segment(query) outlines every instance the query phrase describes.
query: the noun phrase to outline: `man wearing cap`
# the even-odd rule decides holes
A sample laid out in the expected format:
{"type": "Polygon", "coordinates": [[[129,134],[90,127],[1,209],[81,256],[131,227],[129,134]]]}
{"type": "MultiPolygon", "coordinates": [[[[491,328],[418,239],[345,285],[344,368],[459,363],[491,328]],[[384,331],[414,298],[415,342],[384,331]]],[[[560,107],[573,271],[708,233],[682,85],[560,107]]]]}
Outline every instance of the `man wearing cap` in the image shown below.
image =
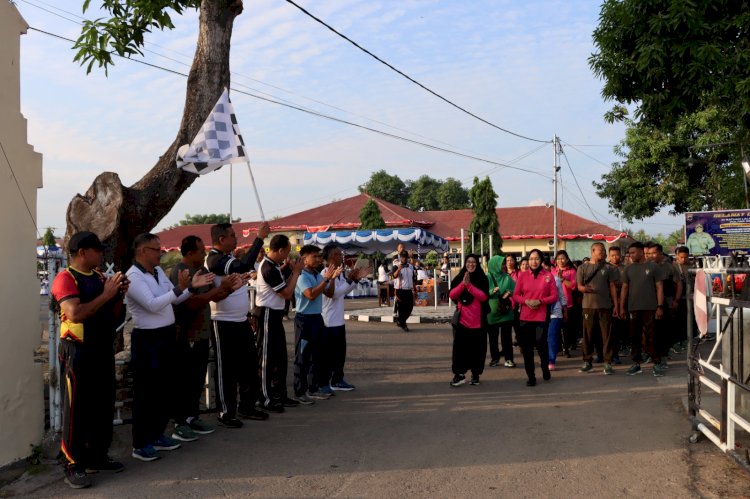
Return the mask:
{"type": "Polygon", "coordinates": [[[178,449],[181,445],[175,439],[164,435],[167,424],[175,409],[174,396],[174,356],[176,349],[175,317],[172,305],[176,305],[190,298],[196,289],[211,284],[214,274],[197,272],[192,278],[187,268],[179,273],[177,285],[173,285],[160,266],[161,248],[158,236],[145,232],[134,239],[134,262],[126,274],[131,283],[125,300],[133,319],[134,327],[131,336],[131,368],[133,375],[133,448],[132,457],[144,461],[153,461],[159,458],[156,452],[178,449]]]}
{"type": "Polygon", "coordinates": [[[60,344],[59,348],[61,384],[63,388],[63,416],[61,449],[66,461],[65,469],[66,483],[76,489],[88,487],[92,484],[86,473],[101,471],[122,471],[123,465],[110,459],[107,454],[112,438],[112,428],[115,394],[114,359],[114,341],[118,320],[122,312],[122,297],[127,288],[127,281],[120,271],[106,279],[97,269],[102,260],[103,244],[93,232],[78,232],[71,237],[68,243],[70,266],[57,275],[52,285],[52,298],[60,312],[60,344]]]}

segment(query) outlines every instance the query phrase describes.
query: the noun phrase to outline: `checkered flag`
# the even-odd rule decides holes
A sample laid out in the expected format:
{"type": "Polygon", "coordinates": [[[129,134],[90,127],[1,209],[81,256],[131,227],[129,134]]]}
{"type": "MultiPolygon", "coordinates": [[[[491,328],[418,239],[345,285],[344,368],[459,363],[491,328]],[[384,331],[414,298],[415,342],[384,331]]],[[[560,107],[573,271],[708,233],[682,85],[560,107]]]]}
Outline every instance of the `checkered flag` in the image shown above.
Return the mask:
{"type": "Polygon", "coordinates": [[[229,163],[246,161],[246,154],[244,142],[241,135],[233,107],[230,101],[227,88],[223,93],[191,144],[186,144],[180,147],[177,154],[176,161],[178,168],[201,175],[208,173],[229,163]]]}

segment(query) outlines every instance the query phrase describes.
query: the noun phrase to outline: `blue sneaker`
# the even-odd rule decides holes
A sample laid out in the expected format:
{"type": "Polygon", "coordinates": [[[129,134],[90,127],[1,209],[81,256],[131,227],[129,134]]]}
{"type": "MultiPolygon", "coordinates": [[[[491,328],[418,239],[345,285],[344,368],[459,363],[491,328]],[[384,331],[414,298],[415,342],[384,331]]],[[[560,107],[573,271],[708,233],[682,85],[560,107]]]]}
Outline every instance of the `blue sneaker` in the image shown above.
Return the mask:
{"type": "Polygon", "coordinates": [[[338,382],[333,384],[330,386],[332,390],[337,391],[351,391],[355,389],[355,386],[342,379],[342,380],[338,382]]]}
{"type": "Polygon", "coordinates": [[[177,449],[181,447],[181,444],[176,440],[172,438],[162,435],[152,444],[153,448],[157,451],[169,451],[177,449]]]}
{"type": "Polygon", "coordinates": [[[334,391],[330,385],[325,385],[327,386],[322,386],[317,390],[318,392],[326,395],[331,396],[335,395],[334,391]]]}
{"type": "Polygon", "coordinates": [[[131,455],[133,458],[148,462],[160,459],[155,448],[151,444],[139,449],[135,448],[134,447],[131,455]]]}

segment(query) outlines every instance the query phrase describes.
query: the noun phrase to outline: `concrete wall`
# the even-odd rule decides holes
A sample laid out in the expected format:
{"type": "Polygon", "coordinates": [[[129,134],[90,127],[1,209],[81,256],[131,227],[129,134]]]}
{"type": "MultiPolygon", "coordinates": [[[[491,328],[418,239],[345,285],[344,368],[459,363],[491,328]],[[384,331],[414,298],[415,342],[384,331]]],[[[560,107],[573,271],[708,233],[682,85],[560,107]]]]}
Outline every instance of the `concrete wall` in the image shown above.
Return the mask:
{"type": "Polygon", "coordinates": [[[42,158],[27,142],[27,123],[20,111],[20,36],[27,30],[27,25],[14,6],[6,0],[0,0],[0,110],[0,145],[0,170],[3,179],[0,183],[0,198],[2,202],[0,213],[0,231],[4,236],[0,249],[0,261],[4,262],[3,278],[0,282],[0,313],[2,317],[0,328],[0,409],[0,467],[30,455],[31,445],[38,445],[42,439],[44,426],[43,388],[41,366],[33,362],[33,352],[41,344],[41,330],[39,320],[39,283],[36,276],[36,235],[35,222],[29,212],[36,218],[37,189],[42,186],[42,158]]]}

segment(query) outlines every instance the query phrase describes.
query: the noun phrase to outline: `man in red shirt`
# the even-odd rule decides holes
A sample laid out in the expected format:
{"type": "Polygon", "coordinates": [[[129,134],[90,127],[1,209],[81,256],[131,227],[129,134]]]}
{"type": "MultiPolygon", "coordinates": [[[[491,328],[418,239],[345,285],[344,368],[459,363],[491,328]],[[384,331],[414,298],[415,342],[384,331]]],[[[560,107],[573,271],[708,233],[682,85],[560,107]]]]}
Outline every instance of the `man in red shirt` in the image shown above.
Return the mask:
{"type": "Polygon", "coordinates": [[[61,448],[67,462],[65,466],[65,480],[73,488],[85,488],[92,484],[86,473],[101,471],[122,471],[123,465],[110,459],[107,454],[111,441],[115,391],[113,344],[118,321],[122,311],[122,297],[127,288],[127,280],[120,271],[107,279],[97,269],[102,260],[103,246],[97,235],[90,232],[78,232],[69,239],[70,266],[55,277],[51,292],[53,301],[60,310],[60,344],[59,349],[61,384],[63,388],[63,433],[61,448]]]}

